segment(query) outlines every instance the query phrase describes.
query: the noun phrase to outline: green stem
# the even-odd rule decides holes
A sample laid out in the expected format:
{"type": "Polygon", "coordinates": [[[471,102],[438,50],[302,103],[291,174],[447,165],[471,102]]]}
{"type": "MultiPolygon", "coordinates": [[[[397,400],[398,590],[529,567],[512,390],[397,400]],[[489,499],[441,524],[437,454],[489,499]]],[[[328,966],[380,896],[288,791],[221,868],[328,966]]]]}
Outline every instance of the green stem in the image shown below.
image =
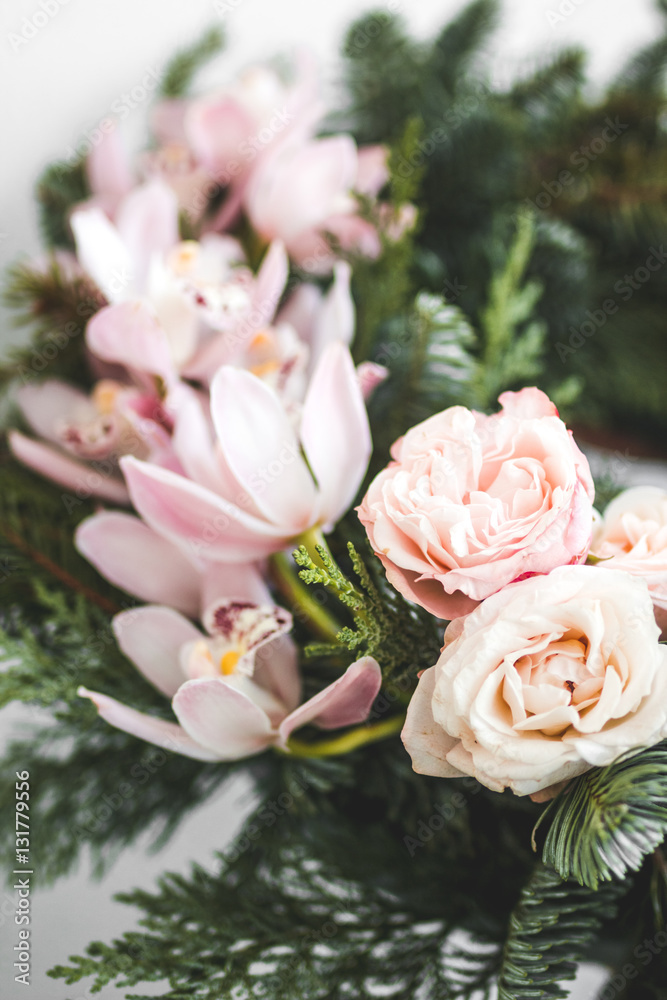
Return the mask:
{"type": "Polygon", "coordinates": [[[311,589],[299,579],[296,569],[289,556],[284,553],[277,553],[271,557],[273,577],[282,595],[289,601],[296,618],[300,617],[300,611],[306,623],[317,636],[326,641],[336,642],[338,633],[342,627],[328,611],[314,600],[311,589]]]}
{"type": "Polygon", "coordinates": [[[293,756],[308,758],[319,758],[346,754],[362,746],[382,740],[395,735],[402,730],[405,720],[405,715],[400,715],[385,720],[381,722],[359,727],[333,738],[312,743],[293,739],[288,739],[286,751],[281,751],[293,756]]]}

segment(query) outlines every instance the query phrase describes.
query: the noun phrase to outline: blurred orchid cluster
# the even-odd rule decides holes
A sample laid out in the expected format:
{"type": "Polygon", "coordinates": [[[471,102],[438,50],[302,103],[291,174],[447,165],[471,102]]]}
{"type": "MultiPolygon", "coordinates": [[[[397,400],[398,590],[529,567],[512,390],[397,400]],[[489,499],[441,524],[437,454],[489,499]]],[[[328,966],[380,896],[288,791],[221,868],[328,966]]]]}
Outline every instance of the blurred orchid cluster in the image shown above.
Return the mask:
{"type": "Polygon", "coordinates": [[[93,282],[107,302],[86,324],[86,354],[94,382],[90,394],[55,378],[23,386],[17,400],[32,435],[12,430],[9,443],[17,459],[69,490],[72,506],[84,495],[134,511],[100,511],[78,527],[77,544],[81,552],[113,583],[152,605],[119,615],[114,624],[122,647],[142,672],[172,700],[180,726],[160,722],[92,693],[100,712],[117,726],[160,744],[177,739],[184,753],[208,759],[242,756],[287,739],[293,728],[308,721],[329,729],[365,719],[380,685],[380,669],[369,657],[357,662],[337,682],[302,706],[290,615],[274,604],[266,585],[266,558],[291,546],[308,531],[331,528],[349,508],[363,479],[372,449],[365,399],[387,372],[368,362],[355,369],[349,350],[355,324],[350,259],[379,256],[383,239],[395,239],[414,222],[414,209],[405,205],[399,224],[378,196],[388,179],[387,151],[380,145],[359,149],[349,134],[317,136],[324,111],[311,62],[302,56],[289,83],[268,65],[249,69],[224,91],[192,99],[164,99],[152,112],[154,146],[132,164],[116,129],[107,133],[85,162],[91,197],[73,208],[69,218],[76,254],[60,254],[59,267],[93,282]],[[199,632],[184,615],[202,619],[206,632],[199,632]]]}

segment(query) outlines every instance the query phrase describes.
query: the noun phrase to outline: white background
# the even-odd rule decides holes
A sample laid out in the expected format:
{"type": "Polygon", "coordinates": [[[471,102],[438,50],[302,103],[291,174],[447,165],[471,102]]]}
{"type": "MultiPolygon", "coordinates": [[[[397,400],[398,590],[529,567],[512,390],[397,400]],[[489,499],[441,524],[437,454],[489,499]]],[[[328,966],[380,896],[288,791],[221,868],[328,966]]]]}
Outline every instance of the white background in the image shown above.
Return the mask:
{"type": "MultiPolygon", "coordinates": [[[[64,156],[70,144],[76,145],[86,128],[94,127],[121,95],[139,83],[148,69],[162,67],[176,48],[197,37],[204,28],[222,19],[228,32],[229,48],[208,78],[224,82],[241,66],[304,44],[316,50],[327,86],[333,94],[338,80],[337,51],[346,25],[368,6],[357,0],[219,0],[217,6],[228,11],[220,15],[213,0],[86,0],[68,0],[25,44],[16,41],[40,9],[39,0],[2,0],[0,16],[0,269],[21,254],[38,252],[39,243],[31,192],[35,180],[46,163],[64,156]]],[[[122,856],[103,883],[91,883],[87,858],[76,875],[33,897],[33,980],[30,989],[13,984],[9,955],[16,938],[13,923],[2,926],[1,995],[8,1000],[27,996],[36,1000],[90,1000],[84,985],[68,987],[46,978],[44,970],[73,953],[80,953],[92,938],[108,939],[131,926],[133,913],[109,900],[112,893],[139,885],[151,888],[157,875],[165,869],[185,871],[191,859],[207,864],[214,850],[222,846],[249,807],[247,791],[238,784],[190,817],[168,848],[156,857],[145,855],[151,839],[122,856]]],[[[592,78],[597,86],[610,77],[636,47],[658,36],[661,22],[648,0],[634,0],[631,14],[624,0],[505,0],[504,19],[490,52],[498,77],[505,79],[510,66],[526,73],[544,55],[570,43],[582,43],[589,49],[592,78]]],[[[432,33],[465,4],[458,0],[402,0],[400,8],[420,36],[432,33]]],[[[140,144],[145,110],[142,105],[126,121],[129,142],[140,144]]],[[[3,737],[19,732],[24,716],[13,708],[2,715],[3,737]]],[[[585,969],[578,994],[583,1000],[592,1000],[600,976],[585,969]]],[[[101,999],[123,996],[122,992],[107,987],[101,999]]],[[[43,0],[51,10],[58,0],[43,0]]],[[[100,795],[105,791],[101,775],[100,795]]]]}

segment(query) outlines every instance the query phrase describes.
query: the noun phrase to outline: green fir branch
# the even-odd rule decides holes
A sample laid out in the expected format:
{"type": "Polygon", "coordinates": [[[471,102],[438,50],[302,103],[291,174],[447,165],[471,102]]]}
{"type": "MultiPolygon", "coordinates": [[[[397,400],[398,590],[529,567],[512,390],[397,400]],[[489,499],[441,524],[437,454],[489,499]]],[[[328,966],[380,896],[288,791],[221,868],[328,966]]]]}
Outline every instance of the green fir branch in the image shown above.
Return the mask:
{"type": "Polygon", "coordinates": [[[4,304],[14,312],[13,321],[15,326],[30,330],[31,340],[28,345],[11,349],[7,360],[0,367],[0,388],[14,382],[26,385],[46,377],[60,377],[72,383],[86,387],[90,384],[90,377],[84,354],[84,334],[87,321],[107,303],[104,295],[87,276],[80,274],[69,274],[57,257],[53,256],[44,268],[37,268],[25,263],[16,264],[8,271],[3,296],[4,304]]]}
{"type": "Polygon", "coordinates": [[[430,69],[435,77],[449,93],[455,93],[460,81],[465,74],[471,61],[480,57],[480,51],[497,25],[499,14],[499,5],[497,0],[473,0],[443,30],[435,41],[432,52],[430,69]]]}
{"type": "Polygon", "coordinates": [[[571,877],[593,890],[602,882],[625,877],[628,871],[637,871],[641,866],[645,857],[661,844],[667,834],[667,743],[662,743],[604,768],[591,770],[568,785],[547,809],[543,819],[551,819],[543,851],[543,860],[563,877],[571,877]]]}
{"type": "Polygon", "coordinates": [[[571,881],[565,881],[550,869],[539,866],[523,890],[519,901],[511,916],[500,972],[498,1000],[548,1000],[566,1000],[570,990],[563,984],[575,978],[578,962],[586,952],[603,923],[614,916],[620,900],[629,887],[611,883],[594,892],[571,881]]]}
{"type": "Polygon", "coordinates": [[[44,170],[37,183],[36,194],[39,207],[39,221],[42,235],[47,247],[74,250],[74,241],[69,225],[69,214],[74,205],[84,201],[91,193],[84,160],[78,160],[73,163],[64,161],[52,163],[44,170]]]}
{"type": "Polygon", "coordinates": [[[224,33],[218,25],[211,28],[197,41],[176,54],[170,61],[165,71],[162,81],[160,91],[162,97],[172,99],[187,96],[196,73],[201,69],[203,65],[224,49],[225,40],[224,33]]]}

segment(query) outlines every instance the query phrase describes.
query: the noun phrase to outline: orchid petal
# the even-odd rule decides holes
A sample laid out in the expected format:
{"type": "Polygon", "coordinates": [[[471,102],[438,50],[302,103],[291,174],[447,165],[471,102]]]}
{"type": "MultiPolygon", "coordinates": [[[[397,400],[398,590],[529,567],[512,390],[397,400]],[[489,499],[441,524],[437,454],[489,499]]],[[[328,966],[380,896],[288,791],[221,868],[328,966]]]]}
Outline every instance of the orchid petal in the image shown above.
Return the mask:
{"type": "Polygon", "coordinates": [[[292,616],[288,611],[277,605],[257,605],[246,600],[230,598],[222,601],[210,611],[204,624],[211,634],[220,636],[233,646],[245,649],[249,655],[268,642],[289,633],[292,627],[292,616]]]}
{"type": "Polygon", "coordinates": [[[228,184],[235,174],[231,172],[231,163],[241,159],[241,146],[254,133],[255,125],[250,116],[234,98],[225,95],[221,98],[196,100],[191,103],[185,118],[185,129],[188,141],[198,160],[215,175],[222,185],[228,184]],[[224,176],[228,170],[231,176],[224,176]]]}
{"type": "Polygon", "coordinates": [[[102,718],[114,727],[167,750],[196,759],[206,761],[218,760],[217,756],[191,739],[181,726],[142,713],[98,692],[90,691],[81,685],[76,693],[81,697],[87,697],[92,701],[102,718]]]}
{"type": "Polygon", "coordinates": [[[368,716],[382,684],[382,673],[377,661],[369,655],[352,663],[342,676],[290,714],[279,727],[280,740],[284,746],[294,730],[308,724],[313,724],[325,729],[339,728],[364,722],[368,716]]]}
{"type": "Polygon", "coordinates": [[[120,462],[134,506],[144,519],[156,530],[181,546],[188,545],[193,556],[230,563],[252,561],[277,551],[289,541],[289,533],[248,514],[244,510],[178,474],[126,456],[120,462]]]}
{"type": "Polygon", "coordinates": [[[114,212],[122,198],[132,189],[133,180],[126,149],[121,137],[117,124],[113,130],[102,134],[102,140],[91,151],[86,160],[86,171],[91,191],[99,198],[106,209],[114,212]]]}
{"type": "Polygon", "coordinates": [[[276,319],[276,325],[286,323],[293,327],[300,339],[310,345],[313,336],[313,332],[323,300],[322,294],[317,286],[309,282],[304,282],[297,287],[281,309],[276,319]]]}
{"type": "Polygon", "coordinates": [[[66,488],[86,497],[93,495],[111,502],[125,505],[129,504],[129,495],[125,486],[119,479],[97,472],[94,468],[67,456],[49,445],[31,439],[16,431],[11,431],[8,436],[9,445],[16,458],[34,471],[66,488]]]}
{"type": "Polygon", "coordinates": [[[308,462],[317,481],[321,497],[320,519],[325,523],[334,524],[351,504],[362,481],[370,458],[372,448],[369,423],[361,391],[349,351],[342,343],[331,343],[322,355],[310,382],[303,408],[301,438],[308,462]]]}
{"type": "Polygon", "coordinates": [[[216,374],[211,387],[211,412],[223,456],[234,476],[248,492],[257,506],[269,520],[282,527],[288,536],[297,534],[308,525],[316,502],[315,484],[301,456],[298,441],[284,409],[274,392],[259,378],[245,371],[223,366],[216,374]]]}
{"type": "Polygon", "coordinates": [[[118,231],[133,261],[135,288],[144,289],[147,280],[152,256],[164,254],[176,244],[179,238],[178,221],[178,201],[175,193],[161,178],[155,178],[131,192],[120,205],[116,219],[118,231]]]}
{"type": "Polygon", "coordinates": [[[338,261],[334,267],[334,280],[324,299],[315,323],[311,344],[313,367],[319,359],[322,353],[330,343],[339,341],[349,346],[353,338],[355,323],[355,310],[350,291],[351,268],[347,262],[338,261]]]}
{"type": "Polygon", "coordinates": [[[88,323],[86,334],[87,345],[91,351],[104,361],[121,364],[138,370],[160,375],[166,380],[172,379],[173,368],[166,334],[160,325],[152,308],[139,299],[108,306],[97,312],[88,323]]]}
{"type": "Polygon", "coordinates": [[[189,102],[183,99],[165,99],[156,104],[151,113],[151,128],[160,145],[184,145],[186,141],[184,121],[189,102]]]}
{"type": "Polygon", "coordinates": [[[127,297],[136,276],[131,256],[117,229],[96,205],[72,212],[70,224],[75,240],[78,260],[83,268],[93,279],[110,302],[117,302],[127,297]]]}
{"type": "Polygon", "coordinates": [[[195,642],[203,638],[202,633],[188,620],[176,611],[165,606],[149,605],[121,612],[113,618],[112,627],[120,648],[149,682],[167,697],[172,697],[185,680],[180,658],[180,648],[189,642],[195,642]]]}
{"type": "Polygon", "coordinates": [[[218,562],[210,564],[203,573],[202,596],[202,622],[209,622],[216,606],[229,599],[245,601],[258,605],[268,605],[272,604],[270,593],[258,568],[254,563],[228,564],[218,562]]]}
{"type": "Polygon", "coordinates": [[[254,661],[253,678],[259,686],[270,691],[285,707],[289,713],[299,705],[301,698],[301,680],[298,665],[298,650],[290,635],[284,634],[271,639],[257,648],[254,661]]]}
{"type": "Polygon", "coordinates": [[[36,385],[25,385],[17,392],[17,401],[24,417],[32,429],[38,436],[54,443],[59,443],[58,425],[61,421],[82,416],[89,419],[94,414],[94,407],[84,392],[57,379],[51,379],[36,385]]]}
{"type": "Polygon", "coordinates": [[[214,753],[218,759],[233,760],[259,753],[272,743],[275,737],[269,717],[247,694],[217,678],[203,678],[188,681],[179,689],[173,700],[174,711],[184,729],[194,740],[214,753]]]}
{"type": "Polygon", "coordinates": [[[257,274],[253,299],[253,306],[252,313],[254,329],[258,329],[270,321],[273,317],[287,280],[289,269],[289,262],[284,244],[279,240],[275,240],[271,245],[265,255],[257,274]]]}
{"type": "Polygon", "coordinates": [[[172,440],[174,450],[180,461],[187,476],[206,488],[224,495],[229,484],[216,455],[213,437],[213,428],[204,412],[202,402],[195,391],[185,384],[178,384],[170,394],[169,402],[175,418],[174,429],[172,440]]]}
{"type": "Polygon", "coordinates": [[[192,565],[174,544],[160,536],[138,518],[125,513],[103,511],[85,519],[76,530],[75,543],[78,550],[111,583],[144,601],[168,605],[194,617],[199,611],[201,578],[192,565]]]}
{"type": "Polygon", "coordinates": [[[377,387],[385,381],[390,373],[388,368],[382,365],[368,361],[360,363],[357,367],[357,376],[363,397],[366,402],[377,387]]]}
{"type": "Polygon", "coordinates": [[[368,196],[374,198],[389,179],[388,160],[388,148],[379,144],[359,148],[357,153],[358,161],[358,168],[356,180],[354,187],[355,191],[368,196]]]}

